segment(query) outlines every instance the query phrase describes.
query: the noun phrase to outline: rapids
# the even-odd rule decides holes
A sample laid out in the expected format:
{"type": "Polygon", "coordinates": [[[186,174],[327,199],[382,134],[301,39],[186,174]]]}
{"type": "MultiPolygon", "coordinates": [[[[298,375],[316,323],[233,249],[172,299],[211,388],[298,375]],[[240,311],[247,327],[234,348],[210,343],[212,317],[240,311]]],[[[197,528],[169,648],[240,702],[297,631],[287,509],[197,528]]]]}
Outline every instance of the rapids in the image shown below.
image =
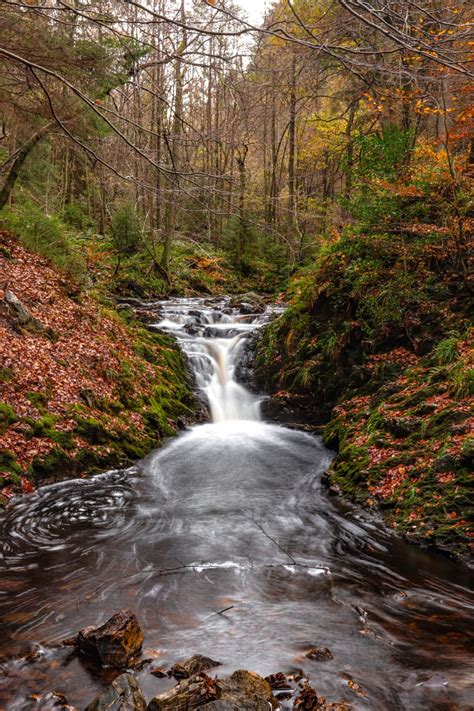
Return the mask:
{"type": "MultiPolygon", "coordinates": [[[[122,606],[135,611],[145,632],[144,655],[164,667],[199,652],[221,661],[220,675],[242,667],[265,674],[302,668],[319,692],[330,700],[347,699],[352,708],[378,711],[467,709],[474,701],[472,686],[470,570],[444,557],[404,543],[376,520],[327,495],[320,481],[332,458],[318,437],[261,421],[259,397],[236,382],[235,371],[247,336],[271,318],[276,310],[269,307],[263,315],[242,315],[228,306],[228,300],[178,299],[146,305],[157,312],[156,328],[173,333],[186,354],[197,386],[208,403],[212,422],[195,426],[128,470],[107,472],[93,478],[51,485],[12,503],[0,517],[1,542],[0,577],[1,658],[0,708],[16,710],[49,708],[30,695],[58,689],[81,710],[111,678],[99,675],[84,662],[56,644],[85,625],[101,623],[122,606]],[[310,646],[327,646],[335,658],[322,663],[304,657],[310,646]]],[[[145,669],[137,675],[148,698],[173,682],[156,678],[145,669]]]]}

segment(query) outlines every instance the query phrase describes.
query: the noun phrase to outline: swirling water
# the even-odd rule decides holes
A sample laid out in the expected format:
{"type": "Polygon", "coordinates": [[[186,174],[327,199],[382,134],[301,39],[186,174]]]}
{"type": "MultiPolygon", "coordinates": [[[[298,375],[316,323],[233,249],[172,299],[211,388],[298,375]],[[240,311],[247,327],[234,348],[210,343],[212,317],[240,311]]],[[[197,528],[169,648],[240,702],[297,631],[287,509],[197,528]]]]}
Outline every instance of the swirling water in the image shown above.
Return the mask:
{"type": "MultiPolygon", "coordinates": [[[[132,468],[50,486],[11,504],[1,516],[0,600],[2,675],[0,679],[0,708],[16,710],[49,707],[31,696],[57,688],[82,709],[110,679],[110,673],[99,674],[67,649],[54,646],[86,625],[102,622],[122,606],[135,610],[145,631],[145,654],[163,666],[200,652],[224,662],[221,673],[244,667],[265,674],[302,668],[322,694],[331,700],[346,699],[355,710],[469,709],[472,704],[472,580],[469,569],[442,556],[406,544],[374,520],[327,495],[319,480],[332,459],[317,437],[261,421],[258,397],[235,382],[234,373],[246,336],[267,320],[271,313],[244,316],[229,307],[227,300],[178,299],[155,304],[158,328],[174,333],[187,355],[199,388],[208,400],[213,422],[192,428],[132,468]],[[325,662],[310,661],[304,652],[313,645],[329,647],[334,658],[325,662]],[[352,677],[360,686],[359,692],[349,681],[352,677]]],[[[148,697],[172,682],[158,679],[145,669],[138,676],[148,697]]]]}

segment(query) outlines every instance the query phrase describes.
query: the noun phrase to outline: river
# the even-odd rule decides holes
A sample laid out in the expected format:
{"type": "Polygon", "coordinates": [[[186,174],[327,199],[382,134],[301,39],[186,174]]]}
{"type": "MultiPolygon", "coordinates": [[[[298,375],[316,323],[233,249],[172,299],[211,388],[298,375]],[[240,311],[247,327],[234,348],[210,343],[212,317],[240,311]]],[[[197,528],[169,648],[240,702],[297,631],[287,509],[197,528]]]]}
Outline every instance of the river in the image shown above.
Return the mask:
{"type": "MultiPolygon", "coordinates": [[[[209,405],[211,422],[195,426],[130,469],[48,486],[11,504],[0,517],[1,542],[0,577],[1,658],[0,708],[15,710],[52,708],[52,701],[30,697],[53,689],[62,691],[72,705],[82,710],[111,678],[110,672],[99,674],[83,660],[56,644],[82,627],[103,622],[121,607],[135,611],[145,632],[144,656],[165,667],[200,652],[222,662],[219,675],[244,667],[262,674],[302,669],[320,693],[330,700],[347,700],[352,708],[378,711],[467,709],[474,703],[472,667],[472,579],[469,569],[443,556],[405,543],[376,519],[327,494],[320,481],[332,458],[317,436],[261,421],[260,398],[235,381],[235,370],[247,336],[273,316],[270,306],[263,315],[243,315],[228,306],[228,300],[174,299],[149,306],[157,310],[157,327],[175,335],[188,358],[198,386],[209,405]],[[334,659],[321,662],[304,657],[311,646],[329,647],[334,659]]],[[[137,674],[148,698],[171,685],[172,680],[154,678],[146,667],[137,674]]]]}

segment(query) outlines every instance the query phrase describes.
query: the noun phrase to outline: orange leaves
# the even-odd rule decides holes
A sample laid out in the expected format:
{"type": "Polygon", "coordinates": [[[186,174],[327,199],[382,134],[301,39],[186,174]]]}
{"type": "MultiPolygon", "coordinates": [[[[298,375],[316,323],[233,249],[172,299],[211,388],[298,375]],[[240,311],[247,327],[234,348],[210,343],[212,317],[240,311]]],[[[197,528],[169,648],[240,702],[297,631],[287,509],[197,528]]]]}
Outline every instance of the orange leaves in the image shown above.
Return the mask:
{"type": "Polygon", "coordinates": [[[377,496],[383,499],[391,498],[406,478],[407,474],[407,468],[403,466],[393,468],[389,469],[386,475],[381,482],[376,486],[369,486],[369,490],[372,495],[377,496]]]}

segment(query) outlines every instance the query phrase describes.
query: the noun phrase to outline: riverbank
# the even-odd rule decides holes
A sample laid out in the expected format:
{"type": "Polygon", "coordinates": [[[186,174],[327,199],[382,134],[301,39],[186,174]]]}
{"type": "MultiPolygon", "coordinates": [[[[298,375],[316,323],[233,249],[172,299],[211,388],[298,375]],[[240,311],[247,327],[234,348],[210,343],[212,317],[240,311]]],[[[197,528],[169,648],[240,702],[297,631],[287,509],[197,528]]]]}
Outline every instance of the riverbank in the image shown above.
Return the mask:
{"type": "Polygon", "coordinates": [[[171,337],[148,330],[134,318],[130,309],[117,310],[99,295],[84,290],[66,273],[54,267],[44,258],[26,249],[10,234],[0,233],[0,266],[2,277],[0,296],[0,338],[2,395],[0,405],[0,503],[4,503],[16,493],[32,491],[38,485],[75,476],[84,476],[108,468],[125,465],[142,457],[185,424],[188,418],[194,417],[197,407],[184,358],[171,337]]]}
{"type": "Polygon", "coordinates": [[[469,487],[473,461],[473,359],[469,309],[472,291],[464,269],[469,257],[446,229],[409,226],[402,234],[352,234],[348,231],[323,249],[313,267],[300,274],[289,287],[290,305],[286,312],[266,329],[257,347],[257,375],[259,383],[273,394],[268,410],[276,419],[319,424],[326,444],[338,452],[326,479],[332,491],[381,512],[386,522],[409,539],[463,556],[470,556],[472,539],[469,487]]]}

